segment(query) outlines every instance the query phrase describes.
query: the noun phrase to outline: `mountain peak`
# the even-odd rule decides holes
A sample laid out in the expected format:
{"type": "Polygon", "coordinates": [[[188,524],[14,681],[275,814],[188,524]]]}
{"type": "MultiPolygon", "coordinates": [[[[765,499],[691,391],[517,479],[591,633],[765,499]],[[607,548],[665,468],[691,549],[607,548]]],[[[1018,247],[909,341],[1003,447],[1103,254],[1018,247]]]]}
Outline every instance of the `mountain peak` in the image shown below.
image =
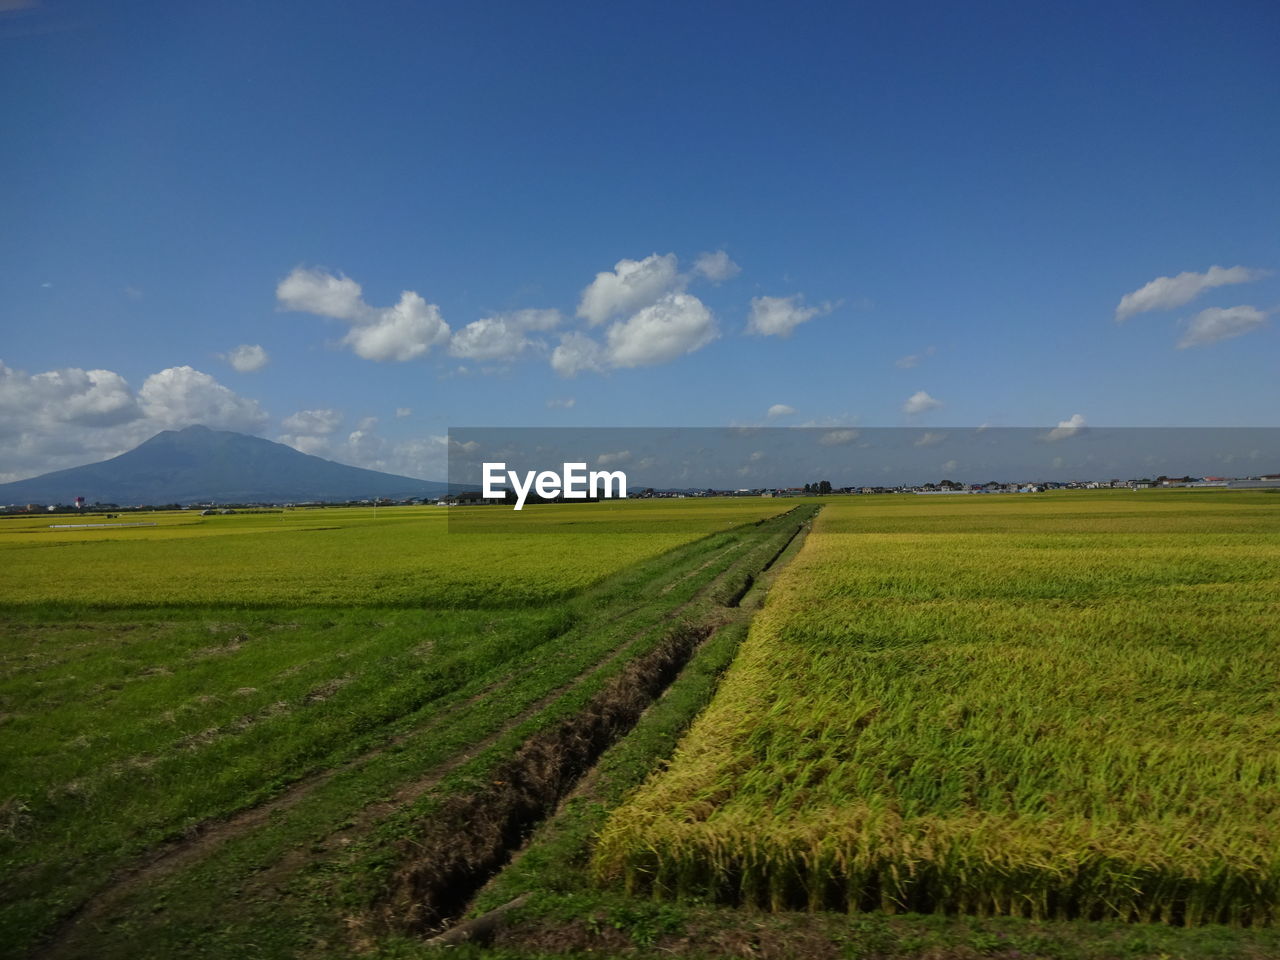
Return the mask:
{"type": "Polygon", "coordinates": [[[158,433],[131,450],[109,460],[0,485],[0,503],[69,503],[81,495],[89,502],[115,503],[120,505],[212,502],[280,502],[307,500],[432,497],[447,493],[447,484],[384,473],[325,460],[260,437],[195,425],[158,433]]]}

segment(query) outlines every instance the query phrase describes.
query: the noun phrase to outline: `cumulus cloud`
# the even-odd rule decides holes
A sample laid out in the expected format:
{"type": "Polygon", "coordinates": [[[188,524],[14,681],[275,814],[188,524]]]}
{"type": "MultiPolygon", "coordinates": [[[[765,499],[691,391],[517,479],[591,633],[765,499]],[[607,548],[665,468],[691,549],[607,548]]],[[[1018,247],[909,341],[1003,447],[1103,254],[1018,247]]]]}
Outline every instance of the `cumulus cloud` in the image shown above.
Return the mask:
{"type": "Polygon", "coordinates": [[[298,267],[278,284],[276,293],[278,301],[285,309],[316,314],[348,321],[360,321],[366,318],[371,309],[363,300],[361,284],[341,274],[333,274],[321,269],[309,269],[298,267]]]}
{"type": "Polygon", "coordinates": [[[922,390],[913,394],[904,404],[902,410],[906,415],[917,415],[941,407],[943,403],[922,390]]]}
{"type": "Polygon", "coordinates": [[[719,250],[712,253],[702,253],[694,261],[693,272],[716,284],[727,281],[741,272],[740,266],[733,261],[725,251],[719,250]]]}
{"type": "Polygon", "coordinates": [[[299,267],[292,272],[277,286],[277,298],[282,308],[335,318],[350,323],[351,328],[341,341],[361,357],[376,361],[407,361],[426,354],[432,347],[450,339],[450,329],[437,306],[428,302],[414,291],[404,290],[397,305],[387,308],[374,308],[364,302],[360,285],[344,275],[299,267]]]}
{"type": "Polygon", "coordinates": [[[33,375],[9,367],[0,360],[0,429],[7,427],[16,430],[26,425],[46,428],[59,424],[72,424],[82,426],[108,426],[128,422],[142,415],[128,383],[118,373],[100,369],[67,368],[33,375]]]}
{"type": "Polygon", "coordinates": [[[796,409],[788,405],[779,403],[769,407],[766,415],[767,419],[774,419],[786,416],[795,415],[796,409]]]}
{"type": "Polygon", "coordinates": [[[803,294],[796,294],[789,297],[756,297],[751,300],[749,316],[746,332],[754,335],[787,337],[799,325],[817,316],[829,313],[833,307],[828,302],[814,307],[803,306],[803,294]]]}
{"type": "Polygon", "coordinates": [[[634,367],[668,362],[682,355],[696,351],[716,338],[718,334],[712,313],[697,297],[682,293],[668,293],[653,304],[640,310],[625,321],[613,324],[607,332],[608,359],[612,365],[619,367],[634,367]]]}
{"type": "Polygon", "coordinates": [[[1072,415],[1069,419],[1059,422],[1057,426],[1044,435],[1044,439],[1051,441],[1056,441],[1072,437],[1084,430],[1087,424],[1085,418],[1078,413],[1072,415]]]}
{"type": "Polygon", "coordinates": [[[918,447],[933,446],[944,442],[947,438],[945,434],[929,431],[927,431],[914,441],[913,445],[918,447]]]}
{"type": "MultiPolygon", "coordinates": [[[[277,439],[303,452],[338,462],[408,477],[438,480],[447,476],[449,442],[446,436],[417,437],[396,441],[380,435],[377,418],[367,417],[360,421],[356,428],[344,436],[332,434],[322,436],[308,435],[285,435],[277,439]]],[[[455,444],[453,452],[458,453],[475,448],[475,443],[455,444]]]]}
{"type": "Polygon", "coordinates": [[[1184,272],[1172,277],[1162,276],[1123,296],[1115,311],[1115,320],[1119,322],[1139,313],[1160,309],[1170,309],[1184,305],[1205,291],[1216,287],[1256,281],[1266,275],[1265,271],[1238,266],[1226,268],[1214,265],[1204,273],[1184,272]]]}
{"type": "Polygon", "coordinates": [[[254,372],[263,368],[269,361],[269,356],[266,350],[259,345],[242,344],[229,351],[224,357],[227,361],[236,371],[241,373],[254,372]]]}
{"type": "MultiPolygon", "coordinates": [[[[701,299],[684,291],[691,279],[702,278],[717,284],[735,275],[740,269],[723,250],[700,254],[688,274],[681,274],[675,254],[653,254],[641,260],[620,259],[612,271],[601,272],[583,291],[576,314],[590,327],[609,325],[600,337],[577,331],[563,333],[550,358],[553,369],[564,378],[588,370],[597,372],[665,363],[704,347],[720,335],[714,315],[701,299]]],[[[505,339],[513,352],[521,337],[512,334],[505,339]]]]}
{"type": "Polygon", "coordinates": [[[655,253],[640,261],[625,259],[619,260],[612,271],[598,272],[595,279],[583,290],[576,316],[586,320],[590,326],[599,326],[615,316],[629,314],[654,302],[664,294],[683,287],[683,279],[678,273],[676,255],[672,253],[660,256],[655,253]]]}
{"type": "Polygon", "coordinates": [[[353,326],[343,340],[362,358],[378,361],[407,361],[423,355],[433,346],[449,339],[450,329],[443,319],[438,306],[426,302],[421,296],[412,291],[404,291],[398,305],[379,312],[373,320],[353,326]]]}
{"type": "Polygon", "coordinates": [[[267,422],[267,416],[256,400],[241,397],[209,375],[185,365],[164,370],[147,377],[138,393],[139,402],[145,416],[154,423],[173,429],[195,424],[200,424],[213,428],[255,433],[261,430],[267,422]]]}
{"type": "Polygon", "coordinates": [[[174,367],[150,376],[136,394],[119,373],[98,369],[69,368],[30,375],[0,362],[0,441],[6,454],[0,468],[0,483],[37,475],[56,469],[102,460],[123,453],[162,430],[200,424],[218,428],[256,432],[265,424],[266,416],[256,402],[239,396],[208,375],[188,367],[174,367]]]}
{"type": "Polygon", "coordinates": [[[956,460],[952,459],[942,464],[941,469],[943,474],[946,475],[952,474],[957,470],[959,465],[956,460]]]}
{"type": "Polygon", "coordinates": [[[450,353],[455,356],[475,360],[513,360],[530,348],[545,345],[539,340],[528,335],[532,332],[549,331],[559,325],[562,317],[557,309],[527,309],[485,318],[472,322],[455,333],[450,344],[450,353]]]}
{"type": "Polygon", "coordinates": [[[547,408],[552,409],[570,409],[574,407],[576,403],[576,399],[572,397],[567,397],[563,398],[551,398],[546,401],[547,408]]]}
{"type": "Polygon", "coordinates": [[[397,407],[393,415],[397,418],[405,418],[412,415],[412,409],[407,407],[397,407]]]}
{"type": "Polygon", "coordinates": [[[1253,306],[1243,305],[1229,308],[1210,308],[1200,312],[1190,320],[1186,332],[1177,344],[1178,350],[1207,344],[1244,335],[1264,325],[1268,314],[1253,306]]]}
{"type": "Polygon", "coordinates": [[[343,417],[342,412],[331,409],[311,409],[299,411],[286,418],[282,422],[282,428],[297,433],[321,435],[331,434],[341,424],[343,417]]]}
{"type": "Polygon", "coordinates": [[[601,466],[610,466],[627,463],[632,459],[632,453],[628,450],[621,451],[602,453],[596,457],[596,465],[601,466]]]}
{"type": "Polygon", "coordinates": [[[562,335],[559,345],[553,350],[550,363],[556,373],[563,377],[573,377],[583,370],[598,372],[603,371],[605,362],[604,350],[600,343],[583,334],[576,332],[562,335]]]}

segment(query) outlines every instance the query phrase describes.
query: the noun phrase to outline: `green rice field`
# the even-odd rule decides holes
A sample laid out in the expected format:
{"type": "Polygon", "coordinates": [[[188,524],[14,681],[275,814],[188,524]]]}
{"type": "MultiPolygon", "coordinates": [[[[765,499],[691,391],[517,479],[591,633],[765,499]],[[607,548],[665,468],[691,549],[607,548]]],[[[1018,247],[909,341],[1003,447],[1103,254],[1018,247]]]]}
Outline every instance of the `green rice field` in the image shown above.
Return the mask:
{"type": "MultiPolygon", "coordinates": [[[[520,523],[536,530],[527,534],[505,531],[511,512],[473,508],[404,507],[308,509],[203,517],[196,511],[121,515],[120,522],[154,522],[156,526],[57,530],[50,525],[76,522],[72,517],[0,518],[0,609],[77,605],[96,607],[167,606],[319,606],[448,607],[529,605],[567,596],[620,569],[736,523],[776,514],[783,508],[767,500],[702,501],[693,509],[658,500],[590,504],[572,512],[553,505],[523,510],[520,523]],[[465,515],[466,535],[448,535],[449,511],[465,515]],[[505,532],[482,535],[488,516],[505,532]]],[[[84,517],[84,522],[111,522],[98,517],[84,517]]]]}
{"type": "MultiPolygon", "coordinates": [[[[290,800],[278,821],[286,836],[261,846],[256,867],[245,867],[243,851],[227,855],[249,873],[226,883],[227,895],[306,836],[316,843],[359,812],[437,767],[481,770],[532,732],[566,714],[631,656],[660,640],[663,622],[725,573],[788,505],[766,501],[717,501],[678,510],[659,504],[602,504],[568,514],[554,507],[531,507],[522,519],[537,531],[519,535],[451,534],[442,508],[332,509],[201,517],[194,512],[124,516],[156,526],[54,531],[66,518],[13,518],[0,521],[0,664],[0,956],[44,944],[91,899],[156,858],[185,848],[266,804],[290,800]],[[474,759],[475,745],[504,737],[507,745],[474,759]]],[[[212,916],[231,909],[205,880],[195,903],[212,916]]],[[[262,832],[245,828],[229,840],[264,844],[262,832]]],[[[270,928],[279,917],[278,903],[257,921],[270,928]]],[[[133,957],[137,947],[127,936],[115,951],[133,957]]],[[[102,941],[89,938],[83,953],[100,956],[102,941]]],[[[189,918],[175,927],[183,937],[199,922],[189,918]]]]}

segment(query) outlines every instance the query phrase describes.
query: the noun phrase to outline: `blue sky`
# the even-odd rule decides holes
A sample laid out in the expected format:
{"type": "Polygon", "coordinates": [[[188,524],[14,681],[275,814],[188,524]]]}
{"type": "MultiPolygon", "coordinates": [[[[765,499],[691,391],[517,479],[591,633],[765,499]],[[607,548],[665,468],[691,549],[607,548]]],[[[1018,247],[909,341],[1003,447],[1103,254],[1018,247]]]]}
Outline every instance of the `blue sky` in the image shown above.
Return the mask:
{"type": "Polygon", "coordinates": [[[163,428],[198,422],[256,433],[349,463],[438,478],[444,430],[451,425],[991,425],[1274,426],[1280,403],[1280,67],[1275,56],[1280,10],[1273,2],[1109,4],[579,4],[36,2],[0,0],[0,78],[5,148],[0,154],[0,481],[110,456],[163,428]]]}

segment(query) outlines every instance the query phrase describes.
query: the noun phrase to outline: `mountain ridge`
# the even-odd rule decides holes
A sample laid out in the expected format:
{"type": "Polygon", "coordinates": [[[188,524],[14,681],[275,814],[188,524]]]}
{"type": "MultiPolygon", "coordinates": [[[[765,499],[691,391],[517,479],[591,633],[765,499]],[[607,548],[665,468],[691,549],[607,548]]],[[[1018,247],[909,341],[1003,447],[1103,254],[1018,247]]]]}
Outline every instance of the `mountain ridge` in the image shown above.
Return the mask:
{"type": "Polygon", "coordinates": [[[86,501],[127,505],[218,502],[281,502],[305,500],[340,500],[380,498],[438,497],[449,491],[448,483],[422,480],[336,463],[260,437],[194,425],[178,430],[164,430],[128,451],[108,460],[64,469],[0,485],[0,504],[27,502],[70,503],[82,495],[86,501]]]}

